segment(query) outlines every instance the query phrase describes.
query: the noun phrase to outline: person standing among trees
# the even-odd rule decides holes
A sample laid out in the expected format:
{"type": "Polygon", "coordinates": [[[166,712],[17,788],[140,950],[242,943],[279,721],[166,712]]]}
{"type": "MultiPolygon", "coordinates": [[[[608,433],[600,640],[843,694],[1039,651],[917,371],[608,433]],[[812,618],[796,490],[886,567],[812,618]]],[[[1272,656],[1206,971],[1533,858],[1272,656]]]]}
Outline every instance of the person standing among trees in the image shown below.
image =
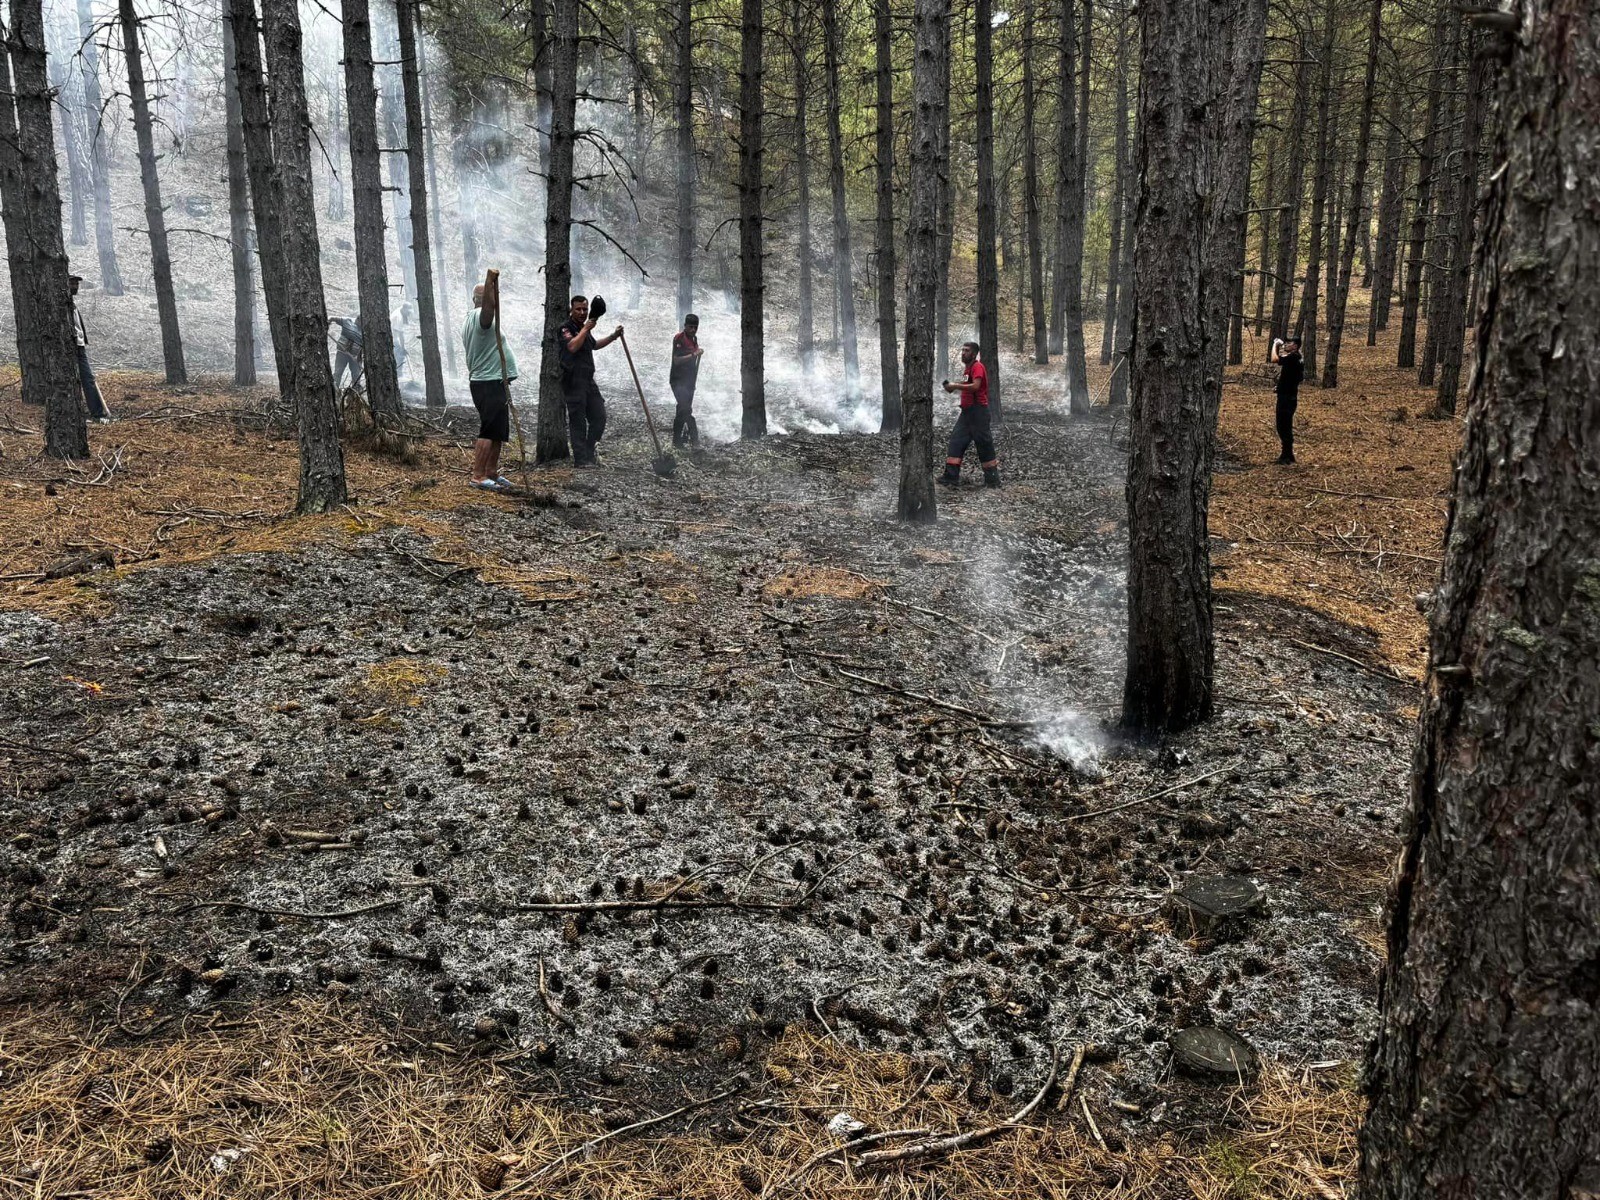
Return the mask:
{"type": "Polygon", "coordinates": [[[475,286],[473,294],[474,311],[468,315],[461,332],[472,400],[480,418],[480,428],[474,447],[471,487],[495,491],[513,486],[510,480],[497,473],[501,450],[510,437],[509,382],[517,378],[516,361],[510,347],[503,343],[498,326],[498,271],[490,270],[485,284],[475,286]]]}
{"type": "Polygon", "coordinates": [[[1287,340],[1275,339],[1270,359],[1281,367],[1276,384],[1276,429],[1281,445],[1281,455],[1275,462],[1279,465],[1295,464],[1293,423],[1298,404],[1298,389],[1304,377],[1305,368],[1298,338],[1291,338],[1287,340]]]}
{"type": "Polygon", "coordinates": [[[699,317],[691,312],[685,317],[683,328],[673,339],[669,382],[676,401],[672,438],[673,447],[681,448],[686,445],[699,446],[698,428],[692,411],[699,365],[703,351],[697,340],[699,317]]]}
{"type": "Polygon", "coordinates": [[[597,296],[596,313],[591,318],[588,298],[578,295],[571,298],[569,319],[559,330],[561,381],[568,418],[569,435],[574,465],[578,467],[598,467],[596,448],[603,435],[606,424],[605,401],[595,382],[593,350],[605,348],[623,334],[623,327],[619,325],[610,336],[597,339],[593,336],[594,323],[605,313],[603,303],[597,296]]]}
{"type": "Polygon", "coordinates": [[[943,391],[960,393],[960,412],[948,444],[945,471],[937,482],[951,487],[960,486],[961,468],[968,447],[975,444],[987,489],[1001,487],[997,455],[990,428],[990,399],[987,367],[979,359],[979,345],[970,341],[962,345],[961,359],[966,371],[961,382],[942,381],[943,391]]]}
{"type": "Polygon", "coordinates": [[[83,393],[88,407],[89,419],[97,423],[109,423],[111,419],[106,408],[87,354],[88,337],[85,324],[75,302],[83,277],[75,275],[69,275],[70,307],[76,351],[77,366],[83,393]]]}

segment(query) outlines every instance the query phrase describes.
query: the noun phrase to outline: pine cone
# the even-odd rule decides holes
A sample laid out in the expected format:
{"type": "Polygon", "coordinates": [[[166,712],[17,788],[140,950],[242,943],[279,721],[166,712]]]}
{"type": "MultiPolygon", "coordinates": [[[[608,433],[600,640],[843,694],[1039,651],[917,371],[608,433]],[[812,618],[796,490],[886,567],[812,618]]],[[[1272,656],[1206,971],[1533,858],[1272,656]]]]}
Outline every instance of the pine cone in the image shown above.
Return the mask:
{"type": "Polygon", "coordinates": [[[730,1061],[736,1061],[743,1057],[746,1047],[744,1038],[738,1032],[731,1032],[717,1042],[718,1052],[726,1059],[730,1061]]]}
{"type": "Polygon", "coordinates": [[[788,1068],[780,1064],[770,1063],[766,1068],[769,1075],[773,1080],[782,1086],[790,1086],[794,1081],[794,1073],[788,1068]]]}
{"type": "Polygon", "coordinates": [[[942,1080],[929,1085],[928,1095],[937,1101],[947,1103],[956,1099],[960,1094],[961,1089],[955,1082],[948,1080],[942,1080]]]}
{"type": "Polygon", "coordinates": [[[502,1187],[508,1170],[507,1165],[496,1156],[488,1156],[479,1160],[475,1166],[475,1176],[480,1187],[485,1191],[496,1191],[502,1187]]]}
{"type": "Polygon", "coordinates": [[[570,915],[566,918],[563,928],[563,941],[570,946],[577,946],[580,936],[580,928],[576,916],[570,915]]]}
{"type": "Polygon", "coordinates": [[[764,1181],[762,1175],[753,1165],[747,1163],[739,1166],[737,1174],[740,1182],[747,1191],[754,1195],[760,1195],[764,1188],[764,1181]]]}
{"type": "Polygon", "coordinates": [[[877,1077],[884,1082],[899,1082],[908,1078],[911,1072],[912,1062],[909,1056],[901,1053],[893,1053],[880,1056],[876,1059],[875,1065],[877,1077]]]}

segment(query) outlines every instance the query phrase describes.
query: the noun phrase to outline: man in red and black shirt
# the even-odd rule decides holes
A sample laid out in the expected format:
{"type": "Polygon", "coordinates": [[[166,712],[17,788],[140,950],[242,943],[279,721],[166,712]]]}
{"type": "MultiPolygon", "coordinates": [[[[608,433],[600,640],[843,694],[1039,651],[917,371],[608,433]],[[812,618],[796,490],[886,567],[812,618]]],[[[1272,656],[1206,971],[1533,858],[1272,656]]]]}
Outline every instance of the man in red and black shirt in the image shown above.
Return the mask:
{"type": "Polygon", "coordinates": [[[987,367],[978,360],[979,346],[972,341],[962,345],[961,358],[966,373],[960,382],[944,381],[942,385],[946,393],[960,393],[960,412],[948,445],[945,472],[937,481],[947,486],[959,486],[963,460],[968,447],[975,444],[986,487],[997,488],[1001,486],[997,455],[990,429],[989,386],[987,367]]]}
{"type": "Polygon", "coordinates": [[[692,410],[699,364],[703,352],[697,341],[699,317],[691,312],[685,317],[682,331],[675,335],[672,343],[669,382],[676,401],[676,407],[672,432],[672,444],[680,449],[686,445],[699,446],[698,429],[692,410]]]}

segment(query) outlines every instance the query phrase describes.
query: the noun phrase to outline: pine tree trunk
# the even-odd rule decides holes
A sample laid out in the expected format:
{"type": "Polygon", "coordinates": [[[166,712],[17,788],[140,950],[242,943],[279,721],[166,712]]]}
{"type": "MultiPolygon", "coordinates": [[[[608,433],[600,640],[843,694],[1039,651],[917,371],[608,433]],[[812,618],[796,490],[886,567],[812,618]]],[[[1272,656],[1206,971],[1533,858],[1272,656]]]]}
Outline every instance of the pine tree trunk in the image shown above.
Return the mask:
{"type": "Polygon", "coordinates": [[[347,148],[345,134],[347,119],[343,107],[341,92],[336,81],[329,89],[332,108],[331,127],[329,131],[329,156],[330,162],[327,174],[326,216],[330,222],[342,222],[345,218],[345,188],[338,171],[338,166],[347,148]]]}
{"type": "Polygon", "coordinates": [[[1468,33],[1465,46],[1469,62],[1461,139],[1462,151],[1457,172],[1452,244],[1451,269],[1444,282],[1447,292],[1442,308],[1438,338],[1439,370],[1436,410],[1443,415],[1453,414],[1456,409],[1466,325],[1466,306],[1470,287],[1472,250],[1478,179],[1478,146],[1483,118],[1488,67],[1478,36],[1468,33]]]}
{"type": "Polygon", "coordinates": [[[1265,301],[1272,257],[1271,231],[1273,225],[1264,206],[1277,196],[1276,161],[1275,144],[1269,142],[1265,155],[1265,176],[1261,193],[1263,200],[1263,210],[1259,215],[1259,235],[1256,280],[1256,294],[1253,320],[1255,337],[1260,338],[1265,330],[1266,312],[1265,301]]]}
{"type": "Polygon", "coordinates": [[[974,11],[974,42],[977,184],[977,320],[980,357],[989,374],[990,420],[997,425],[1001,418],[1001,377],[999,348],[998,271],[996,240],[996,207],[994,174],[992,0],[976,0],[974,11]]]}
{"type": "Polygon", "coordinates": [[[396,423],[402,410],[390,319],[383,204],[383,176],[377,129],[377,104],[369,0],[343,0],[343,43],[354,236],[363,355],[363,379],[368,402],[374,415],[396,423]]]}
{"type": "Polygon", "coordinates": [[[429,409],[443,409],[446,401],[439,339],[428,202],[426,135],[423,119],[416,31],[419,14],[416,0],[398,0],[397,21],[403,94],[412,254],[416,304],[423,358],[426,403],[429,409]]]}
{"type": "MultiPolygon", "coordinates": [[[[380,141],[388,177],[388,188],[402,277],[402,295],[405,301],[415,303],[417,296],[412,224],[410,206],[406,198],[408,189],[406,128],[403,93],[405,87],[392,67],[379,73],[378,84],[380,103],[380,141]]],[[[383,23],[374,25],[375,48],[379,62],[394,64],[403,57],[398,42],[398,29],[383,23]]]]}
{"type": "Polygon", "coordinates": [[[229,200],[230,246],[234,293],[234,386],[253,386],[257,381],[257,352],[255,330],[254,238],[251,224],[242,114],[240,108],[232,20],[225,11],[221,20],[224,62],[224,90],[227,179],[229,200]]]}
{"type": "Polygon", "coordinates": [[[87,225],[86,218],[89,169],[84,157],[79,117],[82,110],[69,74],[70,51],[63,52],[60,22],[52,21],[50,28],[58,33],[51,40],[56,44],[49,49],[49,68],[51,84],[58,96],[63,155],[68,165],[67,173],[70,221],[70,243],[75,246],[87,245],[87,225]]]}
{"type": "Polygon", "coordinates": [[[1024,198],[1033,338],[1033,362],[1046,365],[1050,359],[1044,294],[1042,226],[1035,120],[1036,93],[1033,63],[1035,16],[1033,0],[1023,0],[1023,122],[1024,198]]]}
{"type": "MultiPolygon", "coordinates": [[[[1082,33],[1079,47],[1078,92],[1076,128],[1077,144],[1074,156],[1075,178],[1068,194],[1068,220],[1061,276],[1065,296],[1064,333],[1065,372],[1070,414],[1086,415],[1091,411],[1087,378],[1083,296],[1084,239],[1087,210],[1086,197],[1090,172],[1089,139],[1090,58],[1092,35],[1092,0],[1084,0],[1082,33]]],[[[1069,20],[1070,0],[1064,0],[1063,20],[1069,20]]]]}
{"type": "Polygon", "coordinates": [[[906,229],[907,277],[905,356],[901,404],[905,419],[900,436],[900,466],[897,511],[899,519],[915,523],[933,523],[937,516],[931,465],[933,454],[934,313],[939,271],[940,141],[948,127],[948,89],[945,85],[949,34],[947,0],[915,0],[913,20],[912,115],[909,180],[910,202],[906,229]]]}
{"type": "Polygon", "coordinates": [[[1130,144],[1129,168],[1125,200],[1123,256],[1120,270],[1121,284],[1119,291],[1112,373],[1108,383],[1107,400],[1109,408],[1119,411],[1127,407],[1129,387],[1132,370],[1133,337],[1136,308],[1136,245],[1135,228],[1139,179],[1133,158],[1133,148],[1130,144]]]}
{"type": "Polygon", "coordinates": [[[1445,59],[1444,94],[1441,104],[1441,126],[1445,138],[1435,166],[1433,229],[1424,256],[1426,323],[1421,356],[1417,367],[1419,384],[1429,387],[1435,386],[1439,344],[1437,336],[1442,324],[1442,307],[1446,298],[1446,283],[1450,270],[1448,259],[1454,248],[1450,236],[1454,214],[1450,206],[1454,194],[1448,186],[1451,166],[1456,162],[1460,147],[1460,131],[1456,106],[1460,97],[1459,58],[1462,39],[1459,21],[1452,20],[1445,59]]]}
{"type": "Polygon", "coordinates": [[[44,408],[45,453],[54,458],[79,459],[89,455],[85,405],[78,377],[66,253],[63,241],[42,0],[13,0],[0,61],[0,191],[15,316],[22,400],[44,408]]]}
{"type": "Polygon", "coordinates": [[[1388,132],[1385,143],[1385,156],[1377,218],[1377,242],[1372,284],[1372,310],[1367,329],[1367,346],[1377,345],[1377,332],[1387,328],[1395,282],[1407,165],[1405,132],[1401,123],[1403,90],[1398,80],[1391,80],[1392,91],[1387,116],[1388,132]]]}
{"type": "Polygon", "coordinates": [[[79,28],[81,61],[80,65],[89,138],[91,177],[94,199],[97,249],[101,288],[109,296],[121,296],[124,292],[115,246],[115,228],[110,189],[110,172],[108,150],[109,134],[103,126],[103,108],[94,20],[90,0],[77,0],[76,8],[79,28]]]}
{"type": "Polygon", "coordinates": [[[578,0],[554,0],[551,40],[546,48],[551,74],[551,114],[548,138],[544,277],[545,287],[536,457],[540,463],[569,457],[558,348],[558,332],[568,316],[572,292],[571,248],[578,51],[578,0]]]}
{"type": "Polygon", "coordinates": [[[1593,483],[1600,475],[1600,390],[1595,387],[1600,300],[1592,272],[1573,268],[1600,257],[1600,109],[1572,98],[1592,91],[1600,30],[1588,0],[1526,0],[1515,9],[1520,28],[1502,42],[1507,55],[1480,261],[1484,284],[1466,426],[1432,621],[1430,663],[1413,762],[1411,807],[1391,901],[1379,1031],[1366,1075],[1371,1106],[1361,1138],[1361,1195],[1371,1200],[1465,1197],[1572,1200],[1600,1193],[1600,952],[1600,776],[1593,770],[1600,703],[1600,514],[1593,483]]]}
{"type": "MultiPolygon", "coordinates": [[[[446,258],[446,239],[441,209],[442,202],[438,176],[438,159],[432,110],[433,77],[429,69],[427,54],[428,39],[422,26],[420,6],[418,11],[418,29],[425,34],[418,41],[418,60],[425,156],[428,181],[428,197],[432,237],[429,242],[433,248],[434,277],[440,290],[448,294],[446,258]]],[[[456,338],[448,314],[447,302],[439,306],[444,310],[435,326],[442,325],[444,336],[439,339],[443,345],[447,370],[453,377],[456,372],[455,348],[456,338]]]]}
{"type": "Polygon", "coordinates": [[[694,155],[692,35],[692,0],[677,0],[675,85],[674,106],[676,119],[678,315],[680,319],[694,309],[694,155]]]}
{"type": "Polygon", "coordinates": [[[1212,461],[1235,260],[1245,213],[1248,154],[1263,56],[1267,0],[1142,0],[1139,141],[1141,190],[1136,227],[1136,328],[1127,494],[1130,526],[1128,654],[1122,716],[1125,726],[1140,732],[1178,731],[1212,714],[1214,653],[1207,521],[1212,461]]]}
{"type": "Polygon", "coordinates": [[[1317,370],[1317,332],[1323,244],[1323,226],[1328,193],[1331,185],[1334,160],[1332,126],[1335,103],[1332,68],[1336,29],[1334,0],[1329,0],[1324,13],[1323,41],[1319,51],[1319,84],[1317,152],[1315,160],[1309,234],[1309,255],[1295,330],[1302,343],[1301,350],[1306,378],[1314,378],[1317,370]]]}
{"type": "Polygon", "coordinates": [[[187,379],[172,276],[171,263],[153,139],[153,130],[138,39],[139,31],[132,0],[119,0],[119,18],[127,67],[127,78],[138,150],[165,371],[166,383],[174,385],[186,383],[187,379]]]}
{"type": "Polygon", "coordinates": [[[767,423],[764,390],[764,364],[763,157],[763,0],[742,0],[741,17],[739,180],[741,380],[742,415],[741,436],[748,440],[765,435],[767,423]]]}
{"type": "Polygon", "coordinates": [[[230,19],[234,36],[235,70],[257,253],[280,394],[293,404],[296,394],[294,378],[295,364],[289,333],[290,284],[284,254],[282,204],[275,176],[275,155],[261,54],[261,31],[253,0],[230,0],[230,19]]]}
{"type": "MultiPolygon", "coordinates": [[[[288,294],[285,328],[293,362],[294,391],[300,450],[299,513],[325,512],[347,501],[339,417],[327,352],[327,316],[322,283],[309,135],[310,123],[304,86],[302,36],[297,0],[264,0],[262,12],[266,69],[271,88],[274,156],[273,178],[279,197],[283,254],[288,294]]],[[[235,13],[253,0],[235,0],[235,13]]],[[[242,76],[245,57],[238,58],[242,76]]]]}
{"type": "Polygon", "coordinates": [[[815,351],[813,265],[810,205],[810,162],[808,132],[809,81],[803,20],[805,9],[800,0],[794,0],[791,10],[791,26],[795,92],[795,150],[797,169],[797,248],[799,257],[797,311],[797,348],[803,375],[808,381],[813,376],[815,351]]]}
{"type": "Polygon", "coordinates": [[[1115,342],[1115,328],[1122,253],[1123,217],[1128,179],[1127,117],[1128,113],[1127,71],[1128,66],[1127,11],[1124,3],[1117,11],[1117,34],[1115,55],[1114,126],[1113,138],[1114,176],[1102,338],[1100,353],[1100,365],[1109,365],[1112,361],[1115,342]]]}
{"type": "MultiPolygon", "coordinates": [[[[1291,331],[1294,283],[1297,272],[1301,211],[1304,195],[1305,151],[1308,135],[1312,73],[1302,65],[1295,72],[1295,85],[1289,126],[1285,136],[1287,163],[1283,180],[1284,186],[1279,205],[1270,329],[1273,336],[1288,337],[1291,331]]],[[[1307,32],[1299,31],[1295,43],[1295,58],[1302,61],[1307,58],[1307,32]]]]}
{"type": "Polygon", "coordinates": [[[462,130],[463,118],[457,116],[458,132],[452,141],[452,158],[456,176],[458,203],[458,215],[461,227],[462,251],[465,285],[469,290],[481,281],[477,227],[477,206],[476,199],[481,187],[474,151],[470,144],[467,132],[462,130]]]}
{"type": "Polygon", "coordinates": [[[881,431],[897,432],[902,426],[901,387],[899,370],[896,307],[897,274],[894,237],[894,189],[893,174],[894,152],[892,33],[889,0],[874,0],[876,115],[876,187],[875,244],[878,278],[877,295],[881,378],[881,431]]]}
{"type": "Polygon", "coordinates": [[[1328,344],[1321,383],[1324,388],[1338,387],[1338,368],[1356,248],[1364,226],[1370,226],[1366,178],[1370,151],[1371,133],[1376,96],[1377,66],[1381,42],[1383,0],[1372,0],[1369,18],[1369,35],[1355,157],[1342,253],[1337,269],[1337,278],[1330,299],[1328,344]]]}
{"type": "MultiPolygon", "coordinates": [[[[1243,341],[1245,286],[1245,266],[1248,250],[1248,216],[1240,223],[1239,238],[1234,259],[1235,266],[1228,315],[1229,330],[1226,358],[1227,365],[1238,365],[1243,363],[1243,341]]],[[[1253,175],[1253,159],[1247,156],[1245,186],[1246,204],[1248,208],[1253,175]]]]}
{"type": "Polygon", "coordinates": [[[1052,354],[1064,353],[1068,289],[1070,239],[1073,207],[1071,198],[1075,188],[1079,197],[1079,212],[1081,221],[1082,170],[1077,161],[1078,133],[1074,82],[1077,62],[1075,0],[1059,0],[1058,27],[1058,109],[1055,192],[1055,238],[1052,257],[1053,261],[1048,350],[1052,354]]]}
{"type": "MultiPolygon", "coordinates": [[[[554,67],[550,29],[550,0],[531,0],[529,11],[530,38],[535,92],[535,136],[541,170],[549,172],[550,161],[554,95],[554,67]]],[[[483,280],[474,273],[471,283],[474,287],[483,280]]]]}
{"type": "MultiPolygon", "coordinates": [[[[952,172],[951,128],[952,114],[948,102],[945,106],[937,150],[937,178],[939,190],[938,217],[937,283],[935,297],[936,363],[941,371],[949,368],[951,357],[949,344],[950,266],[954,244],[954,186],[952,172]]],[[[949,96],[951,87],[951,52],[948,46],[941,56],[941,79],[945,95],[949,96]]],[[[945,19],[946,35],[951,30],[948,13],[945,19]]]]}
{"type": "Polygon", "coordinates": [[[828,139],[834,244],[835,284],[839,313],[844,373],[845,401],[853,407],[862,399],[858,353],[852,240],[847,210],[841,108],[840,61],[843,47],[838,5],[826,3],[821,6],[823,15],[828,139]]]}
{"type": "Polygon", "coordinates": [[[1423,140],[1419,150],[1416,194],[1412,209],[1402,301],[1401,326],[1397,349],[1397,367],[1412,368],[1416,363],[1416,341],[1421,302],[1421,281],[1427,245],[1435,177],[1438,166],[1435,160],[1441,132],[1440,116],[1443,103],[1443,72],[1445,53],[1445,23],[1449,18],[1442,9],[1434,25],[1433,48],[1423,140]]]}

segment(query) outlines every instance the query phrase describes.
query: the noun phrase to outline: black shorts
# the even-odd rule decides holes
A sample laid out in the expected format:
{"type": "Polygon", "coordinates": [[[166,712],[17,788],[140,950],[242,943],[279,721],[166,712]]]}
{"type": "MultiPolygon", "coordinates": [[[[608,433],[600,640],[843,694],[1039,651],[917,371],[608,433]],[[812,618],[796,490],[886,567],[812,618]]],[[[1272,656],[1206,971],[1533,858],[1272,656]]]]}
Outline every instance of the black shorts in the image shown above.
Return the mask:
{"type": "Polygon", "coordinates": [[[509,411],[506,384],[500,380],[472,380],[469,385],[474,406],[479,414],[480,422],[478,438],[503,443],[510,441],[509,411]]]}

